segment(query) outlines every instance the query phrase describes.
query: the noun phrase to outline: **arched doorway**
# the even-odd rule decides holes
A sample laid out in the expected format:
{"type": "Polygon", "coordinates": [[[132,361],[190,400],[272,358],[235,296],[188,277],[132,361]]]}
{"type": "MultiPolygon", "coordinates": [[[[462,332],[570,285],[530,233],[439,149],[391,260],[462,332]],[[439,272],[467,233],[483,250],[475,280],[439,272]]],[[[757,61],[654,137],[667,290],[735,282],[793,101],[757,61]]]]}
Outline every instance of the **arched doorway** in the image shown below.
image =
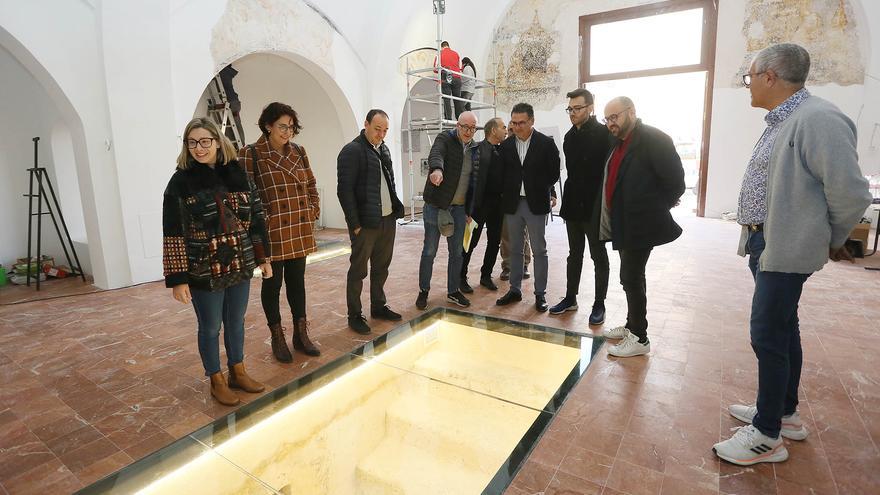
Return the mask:
{"type": "MultiPolygon", "coordinates": [[[[321,196],[321,222],[324,227],[345,228],[344,216],[336,198],[336,158],[342,147],[357,135],[357,121],[343,98],[324,82],[318,80],[302,61],[293,61],[290,56],[272,53],[253,53],[235,60],[231,65],[239,72],[232,81],[242,105],[240,116],[244,132],[243,143],[254,143],[261,135],[257,125],[258,118],[265,105],[274,101],[283,102],[293,106],[300,118],[304,129],[294,140],[306,149],[321,196]]],[[[210,80],[198,102],[193,116],[207,116],[208,86],[214,84],[210,80]]]]}
{"type": "MultiPolygon", "coordinates": [[[[84,211],[78,171],[86,155],[82,126],[71,105],[53,79],[14,37],[0,28],[0,73],[4,73],[4,88],[0,100],[0,147],[4,151],[0,157],[0,175],[5,179],[0,182],[0,223],[4,231],[0,245],[0,262],[7,267],[17,258],[26,256],[28,233],[28,200],[22,195],[28,193],[29,177],[27,169],[34,166],[34,137],[39,137],[39,166],[46,168],[53,186],[82,267],[86,273],[92,274],[86,225],[87,219],[84,211]]],[[[53,257],[58,264],[67,264],[58,236],[48,217],[43,217],[41,252],[53,257]]]]}

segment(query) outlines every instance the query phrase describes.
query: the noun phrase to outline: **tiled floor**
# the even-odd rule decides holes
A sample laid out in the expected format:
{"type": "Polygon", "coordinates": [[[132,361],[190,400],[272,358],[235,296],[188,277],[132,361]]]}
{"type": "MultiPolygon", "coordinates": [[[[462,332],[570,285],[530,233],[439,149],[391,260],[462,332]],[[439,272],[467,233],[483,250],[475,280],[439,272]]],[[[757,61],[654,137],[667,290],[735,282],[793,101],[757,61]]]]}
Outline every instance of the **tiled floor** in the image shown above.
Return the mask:
{"type": "MultiPolygon", "coordinates": [[[[880,266],[880,255],[853,264],[835,264],[814,275],[807,284],[801,304],[801,329],[805,354],[800,411],[812,434],[805,442],[788,442],[791,458],[782,464],[740,468],[717,461],[710,446],[738,423],[726,414],[727,403],[754,401],[757,364],[748,343],[747,321],[752,285],[744,260],[735,256],[736,226],[721,221],[681,218],[686,234],[677,242],[654,251],[648,267],[650,334],[654,351],[650,356],[621,360],[608,357],[604,349],[569,398],[507,493],[604,494],[880,494],[880,334],[880,272],[863,270],[866,265],[880,266]]],[[[160,282],[119,290],[0,307],[0,448],[0,493],[66,493],[82,487],[230,411],[211,400],[198,357],[192,308],[176,303],[160,282]]],[[[254,281],[247,321],[246,364],[254,376],[275,387],[308,372],[360,344],[360,337],[345,328],[344,289],[347,256],[309,265],[306,273],[312,333],[324,353],[317,360],[298,354],[292,366],[274,363],[254,281]]],[[[388,286],[389,304],[409,318],[415,316],[416,276],[422,236],[422,226],[400,227],[388,286]]],[[[585,325],[592,293],[592,271],[588,260],[582,280],[581,311],[556,317],[535,312],[530,299],[508,308],[496,308],[493,300],[500,295],[478,288],[470,310],[585,332],[598,331],[585,325]]],[[[557,219],[548,229],[551,263],[549,302],[564,296],[566,244],[564,225],[557,219]]],[[[625,315],[625,298],[613,274],[608,302],[608,325],[621,324],[625,315]]],[[[445,304],[445,247],[437,259],[430,305],[445,304]]],[[[324,232],[321,237],[345,239],[344,232],[324,232]]],[[[388,331],[391,324],[375,324],[374,333],[388,331]]],[[[612,274],[620,264],[612,254],[612,274]]]]}

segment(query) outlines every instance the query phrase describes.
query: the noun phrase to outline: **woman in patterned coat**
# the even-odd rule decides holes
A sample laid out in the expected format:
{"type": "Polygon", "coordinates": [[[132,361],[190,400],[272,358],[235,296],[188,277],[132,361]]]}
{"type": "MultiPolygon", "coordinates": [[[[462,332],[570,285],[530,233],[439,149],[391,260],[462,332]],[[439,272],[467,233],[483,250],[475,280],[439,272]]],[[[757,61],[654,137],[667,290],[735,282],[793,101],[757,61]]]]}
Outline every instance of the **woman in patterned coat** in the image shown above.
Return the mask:
{"type": "Polygon", "coordinates": [[[281,323],[279,301],[282,280],[286,287],[287,300],[293,316],[294,329],[292,340],[293,348],[315,357],[321,353],[309,338],[304,277],[307,255],[317,250],[313,229],[314,223],[319,215],[319,198],[315,180],[304,148],[292,141],[302,128],[296,112],[288,105],[274,101],[264,108],[258,122],[262,135],[256,142],[239,150],[239,159],[255,182],[267,214],[271,264],[274,277],[264,280],[261,292],[261,300],[270,331],[273,354],[280,362],[292,362],[292,356],[285,340],[285,330],[281,323]]]}
{"type": "Polygon", "coordinates": [[[255,267],[259,264],[265,277],[272,277],[272,269],[268,261],[265,222],[260,199],[252,182],[234,158],[235,148],[210,119],[196,118],[187,125],[175,172],[168,184],[163,198],[163,258],[165,282],[176,300],[185,304],[192,303],[198,320],[198,347],[206,375],[210,377],[211,393],[219,403],[230,406],[239,404],[239,399],[229,388],[237,388],[253,393],[264,391],[263,385],[250,378],[244,369],[244,318],[248,302],[250,282],[255,267]],[[227,382],[220,369],[219,336],[222,321],[230,377],[227,382]]]}

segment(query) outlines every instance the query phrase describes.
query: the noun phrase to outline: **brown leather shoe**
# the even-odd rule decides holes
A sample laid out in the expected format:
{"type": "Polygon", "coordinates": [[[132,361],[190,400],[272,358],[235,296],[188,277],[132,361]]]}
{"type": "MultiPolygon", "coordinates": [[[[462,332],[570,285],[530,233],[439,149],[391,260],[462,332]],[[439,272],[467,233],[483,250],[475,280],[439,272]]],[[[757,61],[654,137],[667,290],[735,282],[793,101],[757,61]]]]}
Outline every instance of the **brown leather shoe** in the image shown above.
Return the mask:
{"type": "Polygon", "coordinates": [[[230,388],[240,389],[250,393],[258,393],[265,390],[265,386],[250,377],[246,371],[243,363],[239,363],[232,366],[229,370],[229,377],[228,384],[230,388]]]}
{"type": "Polygon", "coordinates": [[[308,328],[309,324],[305,316],[294,320],[294,331],[292,339],[293,349],[304,352],[308,355],[313,356],[320,356],[320,351],[311,341],[308,334],[308,328]]]}
{"type": "Polygon", "coordinates": [[[227,406],[234,406],[239,404],[240,400],[229,387],[221,371],[210,376],[211,395],[220,403],[227,406]]]}
{"type": "Polygon", "coordinates": [[[294,360],[286,342],[285,331],[280,322],[269,326],[271,337],[271,344],[274,357],[280,362],[285,363],[290,363],[294,360]]]}

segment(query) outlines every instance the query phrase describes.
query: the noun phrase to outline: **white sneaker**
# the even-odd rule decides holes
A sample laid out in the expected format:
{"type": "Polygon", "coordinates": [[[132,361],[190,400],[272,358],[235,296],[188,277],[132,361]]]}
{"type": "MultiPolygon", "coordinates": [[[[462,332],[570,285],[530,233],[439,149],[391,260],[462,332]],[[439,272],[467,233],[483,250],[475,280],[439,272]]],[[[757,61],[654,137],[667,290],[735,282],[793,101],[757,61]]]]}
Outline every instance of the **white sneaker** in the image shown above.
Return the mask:
{"type": "MultiPolygon", "coordinates": [[[[781,435],[786,438],[793,440],[804,440],[808,435],[808,430],[804,425],[797,411],[792,414],[782,417],[782,422],[781,435]]],[[[757,414],[757,409],[755,405],[730,405],[729,410],[730,414],[735,418],[745,423],[751,424],[755,415],[757,414]]]]}
{"type": "Polygon", "coordinates": [[[618,357],[630,357],[647,354],[650,350],[650,341],[643,344],[638,341],[638,337],[631,333],[627,333],[625,337],[616,345],[610,346],[608,352],[610,355],[618,357]]]}
{"type": "Polygon", "coordinates": [[[619,326],[609,329],[603,329],[603,337],[610,339],[621,339],[631,332],[624,326],[619,326]]]}
{"type": "Polygon", "coordinates": [[[774,439],[763,434],[752,425],[736,428],[736,433],[729,439],[715,444],[713,450],[719,458],[738,465],[747,466],[763,462],[781,462],[788,459],[788,452],[783,443],[782,437],[774,439]]]}

